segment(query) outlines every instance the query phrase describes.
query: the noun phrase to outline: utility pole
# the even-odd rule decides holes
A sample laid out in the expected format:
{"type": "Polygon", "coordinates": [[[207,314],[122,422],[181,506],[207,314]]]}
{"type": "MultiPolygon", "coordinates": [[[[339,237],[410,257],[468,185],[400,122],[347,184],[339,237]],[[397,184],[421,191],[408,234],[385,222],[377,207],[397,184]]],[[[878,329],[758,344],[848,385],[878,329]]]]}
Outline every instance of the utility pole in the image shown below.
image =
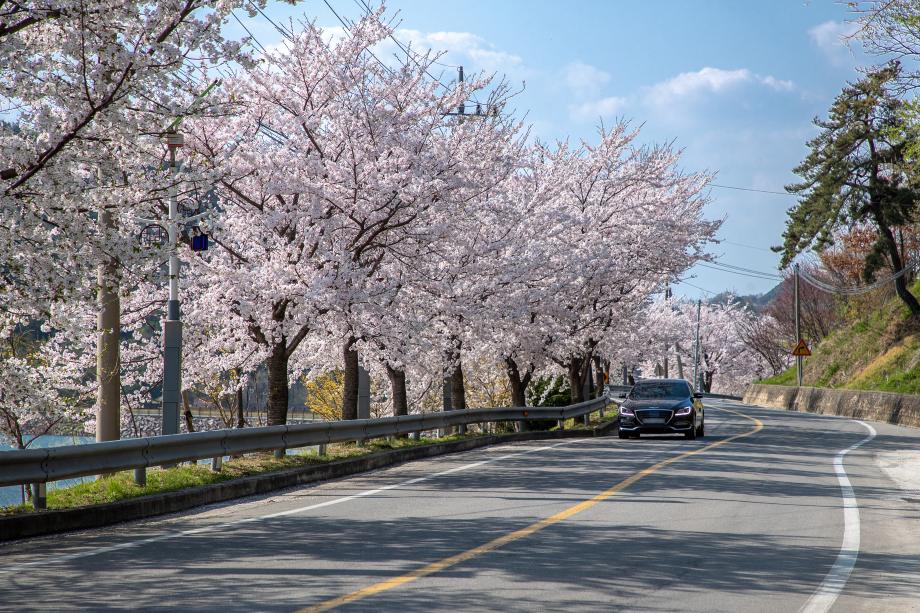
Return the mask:
{"type": "MultiPolygon", "coordinates": [[[[800,329],[800,307],[799,284],[799,264],[795,263],[793,267],[794,275],[794,298],[795,320],[795,327],[796,345],[802,340],[800,329]]],[[[803,380],[803,356],[796,356],[797,385],[801,388],[803,380]]]]}
{"type": "Polygon", "coordinates": [[[180,265],[178,257],[178,186],[176,181],[179,169],[177,158],[178,149],[184,145],[184,139],[181,133],[173,132],[166,135],[170,158],[170,168],[173,180],[169,193],[168,237],[169,243],[169,294],[167,317],[163,322],[163,340],[164,358],[162,400],[162,414],[161,435],[178,434],[181,380],[182,324],[180,318],[179,283],[180,265]]]}
{"type": "Polygon", "coordinates": [[[695,391],[699,392],[701,389],[699,373],[700,339],[701,299],[698,299],[697,304],[697,316],[696,327],[695,344],[694,367],[694,383],[695,391]]]}
{"type": "MultiPolygon", "coordinates": [[[[461,85],[464,81],[464,71],[463,66],[458,66],[458,76],[459,82],[461,85]]],[[[465,114],[465,103],[462,101],[458,107],[458,115],[462,118],[465,114]]]]}
{"type": "Polygon", "coordinates": [[[370,379],[369,372],[363,366],[359,365],[358,370],[358,394],[357,419],[370,419],[370,379]]]}
{"type": "MultiPolygon", "coordinates": [[[[97,362],[96,366],[97,390],[96,437],[97,442],[120,439],[120,402],[121,398],[120,355],[120,304],[117,261],[111,256],[106,256],[105,261],[99,265],[97,273],[97,304],[98,308],[97,325],[97,362]]],[[[104,206],[98,212],[98,225],[103,236],[115,226],[112,212],[104,206]]]]}
{"type": "MultiPolygon", "coordinates": [[[[669,378],[668,359],[669,344],[666,338],[664,346],[663,371],[663,375],[665,379],[669,378]]],[[[665,297],[666,302],[670,300],[671,292],[669,286],[669,284],[666,280],[665,297]]]]}

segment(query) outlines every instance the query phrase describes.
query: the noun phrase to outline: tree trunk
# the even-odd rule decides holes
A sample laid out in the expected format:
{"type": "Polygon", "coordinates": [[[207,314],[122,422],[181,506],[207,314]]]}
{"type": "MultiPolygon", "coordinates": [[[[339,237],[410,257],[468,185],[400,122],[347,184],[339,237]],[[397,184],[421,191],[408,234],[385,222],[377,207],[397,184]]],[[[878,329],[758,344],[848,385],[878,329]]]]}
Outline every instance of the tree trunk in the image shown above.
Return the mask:
{"type": "Polygon", "coordinates": [[[236,428],[243,428],[245,425],[244,413],[243,398],[243,391],[242,386],[238,384],[236,392],[236,411],[237,415],[236,428]]]}
{"type": "Polygon", "coordinates": [[[526,399],[526,390],[530,382],[533,373],[530,366],[522,377],[518,366],[513,358],[509,357],[505,359],[506,369],[511,390],[512,402],[512,406],[517,407],[523,407],[527,406],[526,399]]]}
{"type": "Polygon", "coordinates": [[[595,397],[600,397],[603,393],[605,384],[604,381],[604,374],[605,370],[602,361],[599,357],[594,357],[595,392],[596,391],[595,397]]]}
{"type": "Polygon", "coordinates": [[[713,371],[707,371],[709,370],[703,372],[702,380],[703,390],[706,393],[711,393],[712,386],[713,380],[713,371]]]}
{"type": "Polygon", "coordinates": [[[183,414],[185,420],[187,431],[191,433],[195,432],[193,417],[189,400],[189,393],[187,390],[183,390],[182,394],[182,398],[184,410],[183,414]]]}
{"type": "MultiPolygon", "coordinates": [[[[895,238],[882,213],[881,206],[874,197],[871,202],[871,209],[877,225],[885,240],[894,273],[902,270],[904,266],[895,238]]],[[[902,274],[895,281],[896,293],[909,309],[912,317],[920,317],[920,303],[908,289],[906,275],[902,274]]]]}
{"type": "Polygon", "coordinates": [[[286,338],[282,336],[280,340],[272,346],[272,350],[268,358],[267,366],[268,370],[268,393],[267,420],[269,426],[286,424],[289,400],[288,367],[289,356],[287,351],[286,338]]]}
{"type": "Polygon", "coordinates": [[[570,400],[571,404],[576,404],[584,401],[583,392],[582,367],[582,358],[571,358],[567,368],[567,374],[570,390],[570,400]]]}
{"type": "Polygon", "coordinates": [[[678,370],[678,378],[682,379],[685,378],[684,375],[683,365],[681,355],[681,348],[678,342],[675,346],[676,361],[678,370]]]}
{"type": "Polygon", "coordinates": [[[358,413],[359,377],[359,358],[358,353],[354,346],[355,339],[351,338],[344,344],[343,351],[344,370],[342,418],[345,420],[352,420],[357,419],[358,413]]]}
{"type": "MultiPolygon", "coordinates": [[[[572,358],[568,366],[568,378],[571,391],[571,404],[577,404],[589,399],[593,382],[591,374],[593,357],[590,353],[584,357],[572,358]]],[[[575,420],[587,425],[589,416],[585,415],[575,420]]]]}
{"type": "Polygon", "coordinates": [[[451,403],[452,410],[462,410],[467,408],[465,397],[465,388],[464,377],[462,367],[462,363],[458,360],[450,375],[451,403]]]}
{"type": "MultiPolygon", "coordinates": [[[[902,274],[895,281],[896,292],[899,297],[908,307],[912,317],[920,317],[920,303],[908,288],[906,276],[902,274]]],[[[900,271],[903,267],[903,263],[897,253],[897,248],[890,248],[891,255],[895,270],[900,271]],[[897,260],[894,259],[897,255],[897,260]]]]}
{"type": "Polygon", "coordinates": [[[408,408],[406,384],[406,374],[404,370],[400,369],[396,369],[386,364],[387,373],[391,386],[392,403],[394,416],[408,415],[408,408]]]}

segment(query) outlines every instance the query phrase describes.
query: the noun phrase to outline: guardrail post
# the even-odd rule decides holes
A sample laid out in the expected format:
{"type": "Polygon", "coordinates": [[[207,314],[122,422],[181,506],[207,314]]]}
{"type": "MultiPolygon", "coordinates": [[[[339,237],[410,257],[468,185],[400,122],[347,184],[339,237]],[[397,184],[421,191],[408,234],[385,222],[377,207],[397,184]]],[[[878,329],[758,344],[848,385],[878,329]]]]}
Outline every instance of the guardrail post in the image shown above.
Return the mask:
{"type": "Polygon", "coordinates": [[[37,510],[46,509],[47,505],[46,494],[46,482],[32,483],[32,491],[33,507],[37,510]]]}
{"type": "Polygon", "coordinates": [[[414,431],[416,432],[412,432],[410,436],[411,436],[412,440],[419,441],[421,438],[421,432],[419,431],[414,431]]]}
{"type": "Polygon", "coordinates": [[[140,467],[134,469],[134,480],[137,485],[142,487],[146,487],[146,467],[140,467]]]}
{"type": "Polygon", "coordinates": [[[562,431],[566,430],[565,429],[565,418],[558,420],[558,429],[562,431]]]}
{"type": "Polygon", "coordinates": [[[466,424],[461,424],[458,426],[457,433],[460,435],[465,435],[467,432],[467,428],[466,424]]]}
{"type": "Polygon", "coordinates": [[[277,459],[282,459],[284,458],[286,454],[285,449],[276,449],[274,452],[274,458],[277,459]]]}
{"type": "Polygon", "coordinates": [[[217,456],[212,459],[211,468],[213,472],[220,472],[222,468],[222,464],[223,456],[217,456]]]}
{"type": "Polygon", "coordinates": [[[318,455],[321,456],[325,456],[327,453],[327,445],[324,443],[322,443],[318,445],[318,455]]]}

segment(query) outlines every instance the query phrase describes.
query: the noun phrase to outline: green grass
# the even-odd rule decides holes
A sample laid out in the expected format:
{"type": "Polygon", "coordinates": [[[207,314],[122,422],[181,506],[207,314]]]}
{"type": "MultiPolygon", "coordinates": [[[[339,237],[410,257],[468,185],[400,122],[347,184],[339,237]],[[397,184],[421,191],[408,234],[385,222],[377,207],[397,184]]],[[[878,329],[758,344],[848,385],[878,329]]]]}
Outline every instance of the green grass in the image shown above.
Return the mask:
{"type": "Polygon", "coordinates": [[[794,366],[776,375],[759,381],[756,383],[779,385],[791,385],[796,383],[796,371],[794,366]]]}
{"type": "MultiPolygon", "coordinates": [[[[910,319],[907,307],[895,296],[882,305],[868,308],[848,323],[833,331],[812,349],[814,355],[804,360],[803,383],[808,386],[884,391],[909,394],[920,394],[920,324],[910,319]]],[[[758,383],[779,385],[796,385],[795,366],[758,383]]],[[[910,290],[916,295],[920,295],[920,280],[910,290]]]]}

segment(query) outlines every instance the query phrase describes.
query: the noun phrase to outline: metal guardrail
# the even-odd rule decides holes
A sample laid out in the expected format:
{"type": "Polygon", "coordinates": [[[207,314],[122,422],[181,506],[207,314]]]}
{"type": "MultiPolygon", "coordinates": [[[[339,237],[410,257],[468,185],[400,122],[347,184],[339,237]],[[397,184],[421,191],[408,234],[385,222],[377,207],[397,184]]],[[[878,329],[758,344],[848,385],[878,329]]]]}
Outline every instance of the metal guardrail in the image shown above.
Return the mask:
{"type": "Polygon", "coordinates": [[[220,430],[159,436],[48,448],[6,451],[0,452],[0,486],[32,484],[36,493],[33,500],[40,509],[44,503],[44,484],[50,481],[134,469],[141,472],[150,467],[251,452],[272,451],[338,442],[361,440],[471,424],[501,421],[560,420],[582,416],[605,408],[611,402],[605,396],[566,407],[530,407],[471,409],[382,418],[220,430]]]}

